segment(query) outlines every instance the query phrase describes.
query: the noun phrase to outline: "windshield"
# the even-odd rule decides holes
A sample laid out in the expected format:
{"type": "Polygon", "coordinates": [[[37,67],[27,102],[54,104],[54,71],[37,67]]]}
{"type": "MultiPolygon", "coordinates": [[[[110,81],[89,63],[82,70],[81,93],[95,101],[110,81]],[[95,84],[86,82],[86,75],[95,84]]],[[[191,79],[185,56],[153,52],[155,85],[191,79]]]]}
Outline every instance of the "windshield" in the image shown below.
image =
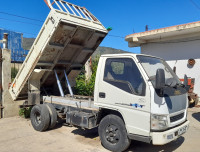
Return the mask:
{"type": "Polygon", "coordinates": [[[137,57],[147,74],[154,87],[155,87],[155,81],[157,69],[163,69],[165,74],[165,83],[168,85],[173,82],[173,83],[176,82],[174,83],[179,84],[181,83],[177,76],[176,75],[169,66],[164,60],[158,58],[145,56],[139,55],[137,55],[137,57]]]}

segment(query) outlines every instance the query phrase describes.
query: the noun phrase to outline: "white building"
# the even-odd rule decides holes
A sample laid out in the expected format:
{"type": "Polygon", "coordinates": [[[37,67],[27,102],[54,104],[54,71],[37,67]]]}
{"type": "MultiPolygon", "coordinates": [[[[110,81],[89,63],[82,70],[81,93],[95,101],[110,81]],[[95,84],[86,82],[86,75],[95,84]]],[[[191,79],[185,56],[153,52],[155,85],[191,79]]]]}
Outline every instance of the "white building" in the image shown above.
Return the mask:
{"type": "Polygon", "coordinates": [[[128,41],[129,47],[136,47],[140,46],[141,48],[141,53],[143,54],[147,54],[160,57],[166,60],[173,70],[174,67],[176,67],[176,72],[178,76],[180,79],[184,78],[184,74],[187,74],[187,76],[195,79],[194,92],[198,94],[200,97],[200,21],[196,22],[185,24],[174,26],[164,28],[138,33],[136,33],[126,36],[125,40],[128,41]],[[195,63],[193,66],[187,63],[189,59],[194,59],[193,62],[195,59],[195,63]]]}

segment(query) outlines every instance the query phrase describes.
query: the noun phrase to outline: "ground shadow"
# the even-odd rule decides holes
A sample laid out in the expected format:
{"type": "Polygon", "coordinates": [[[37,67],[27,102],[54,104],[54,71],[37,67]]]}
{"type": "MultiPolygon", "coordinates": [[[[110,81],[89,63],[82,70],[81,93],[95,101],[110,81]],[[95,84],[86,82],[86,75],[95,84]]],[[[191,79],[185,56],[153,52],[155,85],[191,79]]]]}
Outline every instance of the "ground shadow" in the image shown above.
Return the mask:
{"type": "Polygon", "coordinates": [[[181,146],[185,139],[185,138],[181,136],[182,137],[180,137],[176,140],[169,143],[165,145],[160,146],[156,145],[154,145],[150,144],[137,141],[132,141],[132,142],[129,148],[126,152],[172,152],[176,150],[177,148],[181,146]]]}
{"type": "Polygon", "coordinates": [[[86,138],[91,138],[91,139],[95,138],[99,136],[98,133],[98,127],[91,129],[83,129],[79,127],[74,126],[69,124],[67,124],[65,119],[60,119],[62,118],[58,119],[57,123],[55,127],[51,129],[46,130],[48,131],[55,130],[60,128],[64,126],[69,127],[75,127],[75,128],[71,133],[75,134],[73,135],[78,135],[82,136],[86,138]]]}
{"type": "Polygon", "coordinates": [[[73,134],[76,135],[84,136],[86,138],[91,138],[91,139],[95,138],[99,136],[98,133],[98,128],[96,127],[97,128],[89,129],[84,129],[78,128],[72,131],[73,134]]]}
{"type": "Polygon", "coordinates": [[[49,129],[46,131],[54,130],[58,129],[64,126],[67,127],[75,127],[75,128],[71,133],[75,134],[73,135],[78,135],[82,136],[86,138],[91,138],[91,139],[95,138],[99,136],[98,133],[98,127],[91,129],[83,129],[79,127],[74,126],[69,124],[67,124],[65,119],[58,119],[58,121],[55,127],[51,129],[49,129]]]}
{"type": "Polygon", "coordinates": [[[200,122],[200,112],[196,112],[198,113],[193,113],[192,116],[194,118],[200,122]]]}
{"type": "Polygon", "coordinates": [[[64,125],[61,123],[57,123],[54,128],[48,130],[55,130],[60,128],[64,125]]]}
{"type": "Polygon", "coordinates": [[[47,131],[56,130],[60,128],[65,125],[65,120],[63,119],[58,119],[56,124],[55,127],[52,128],[47,130],[47,131]]]}

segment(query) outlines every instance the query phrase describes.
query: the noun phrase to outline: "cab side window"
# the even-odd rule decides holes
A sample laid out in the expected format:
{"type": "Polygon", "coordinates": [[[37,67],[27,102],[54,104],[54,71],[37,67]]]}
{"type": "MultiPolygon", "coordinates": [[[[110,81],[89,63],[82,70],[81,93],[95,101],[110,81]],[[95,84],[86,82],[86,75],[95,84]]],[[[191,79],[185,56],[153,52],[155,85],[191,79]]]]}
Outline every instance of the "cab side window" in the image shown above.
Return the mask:
{"type": "Polygon", "coordinates": [[[144,80],[138,68],[133,60],[129,58],[110,58],[106,60],[106,62],[104,74],[104,81],[122,90],[132,94],[143,96],[145,95],[145,91],[146,87],[144,80]]]}

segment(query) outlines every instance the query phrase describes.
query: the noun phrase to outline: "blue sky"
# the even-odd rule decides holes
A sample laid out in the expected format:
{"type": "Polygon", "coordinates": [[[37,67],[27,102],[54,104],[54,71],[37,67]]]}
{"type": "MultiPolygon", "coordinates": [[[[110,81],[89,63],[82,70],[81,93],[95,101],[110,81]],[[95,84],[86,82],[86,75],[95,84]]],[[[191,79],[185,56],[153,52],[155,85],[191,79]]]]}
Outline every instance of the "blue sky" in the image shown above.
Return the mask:
{"type": "MultiPolygon", "coordinates": [[[[136,53],[139,53],[140,48],[129,48],[127,43],[124,39],[125,36],[134,33],[143,32],[145,29],[145,25],[149,25],[149,30],[170,26],[192,22],[200,20],[200,0],[122,0],[124,1],[116,0],[111,1],[105,0],[66,0],[80,6],[84,6],[96,16],[102,23],[106,27],[112,27],[113,29],[109,34],[104,40],[101,45],[102,46],[110,47],[124,50],[136,53]],[[195,7],[194,3],[197,5],[195,7]]],[[[24,33],[24,37],[36,37],[41,27],[49,12],[49,9],[46,5],[43,0],[11,0],[7,1],[1,1],[0,14],[0,28],[9,29],[15,31],[24,33]],[[35,19],[40,21],[33,21],[15,17],[4,14],[1,13],[7,13],[14,14],[35,19]],[[31,24],[20,23],[22,22],[30,23],[31,24]]]]}

